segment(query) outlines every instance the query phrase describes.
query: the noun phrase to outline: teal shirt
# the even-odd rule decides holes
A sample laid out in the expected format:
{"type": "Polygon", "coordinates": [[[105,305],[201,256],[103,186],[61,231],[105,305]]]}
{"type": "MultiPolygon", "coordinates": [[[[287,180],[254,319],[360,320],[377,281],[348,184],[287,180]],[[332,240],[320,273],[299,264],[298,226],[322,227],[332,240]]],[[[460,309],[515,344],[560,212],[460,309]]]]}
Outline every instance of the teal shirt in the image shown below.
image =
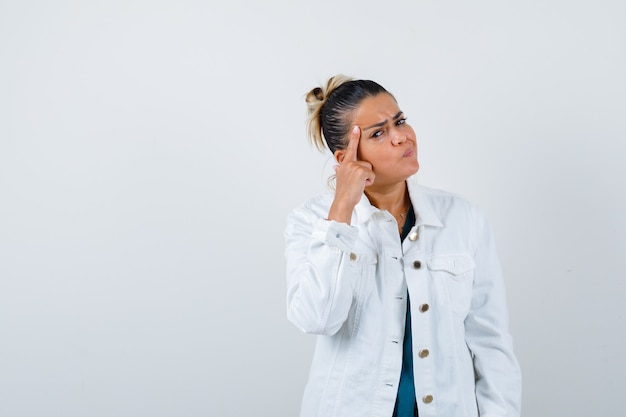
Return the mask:
{"type": "MultiPolygon", "coordinates": [[[[416,397],[414,385],[412,342],[410,303],[409,295],[407,290],[407,303],[405,331],[403,345],[403,361],[395,407],[393,417],[414,417],[418,415],[416,401],[416,397]]],[[[404,240],[415,223],[415,216],[412,205],[409,208],[406,221],[402,231],[401,240],[404,240]]]]}

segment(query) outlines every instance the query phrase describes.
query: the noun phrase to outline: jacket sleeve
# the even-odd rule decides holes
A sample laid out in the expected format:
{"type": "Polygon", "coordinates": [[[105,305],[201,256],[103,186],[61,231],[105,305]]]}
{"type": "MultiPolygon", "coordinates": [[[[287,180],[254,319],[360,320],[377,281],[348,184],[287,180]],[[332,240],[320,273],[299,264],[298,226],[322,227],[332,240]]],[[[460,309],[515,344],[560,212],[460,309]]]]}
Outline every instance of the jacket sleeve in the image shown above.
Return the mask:
{"type": "Polygon", "coordinates": [[[472,299],[470,310],[465,320],[465,335],[468,346],[472,352],[476,379],[476,397],[480,417],[519,417],[521,405],[521,374],[519,365],[513,351],[512,338],[508,330],[508,313],[506,304],[504,283],[491,229],[484,215],[478,212],[476,224],[476,247],[475,258],[476,266],[472,299]]]}
{"type": "Polygon", "coordinates": [[[328,335],[336,333],[347,319],[353,299],[354,284],[360,275],[356,254],[351,252],[357,239],[358,229],[347,224],[322,219],[307,208],[295,209],[288,218],[285,232],[286,248],[285,253],[287,264],[286,268],[287,282],[287,318],[303,332],[328,335]]]}

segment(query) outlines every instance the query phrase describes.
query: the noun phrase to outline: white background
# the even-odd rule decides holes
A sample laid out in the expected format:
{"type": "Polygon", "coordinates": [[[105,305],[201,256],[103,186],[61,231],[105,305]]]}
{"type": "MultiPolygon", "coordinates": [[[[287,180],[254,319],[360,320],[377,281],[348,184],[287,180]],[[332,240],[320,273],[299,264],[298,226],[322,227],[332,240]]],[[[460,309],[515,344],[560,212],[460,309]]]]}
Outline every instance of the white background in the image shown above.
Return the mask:
{"type": "Polygon", "coordinates": [[[531,417],[622,416],[626,356],[624,300],[626,295],[626,121],[626,6],[619,0],[433,1],[154,1],[0,1],[0,417],[297,416],[315,337],[299,333],[285,318],[283,231],[287,212],[324,189],[333,163],[306,143],[304,93],[338,72],[378,81],[394,93],[419,137],[422,184],[459,193],[485,208],[493,224],[506,277],[512,331],[524,378],[523,416],[531,417]]]}

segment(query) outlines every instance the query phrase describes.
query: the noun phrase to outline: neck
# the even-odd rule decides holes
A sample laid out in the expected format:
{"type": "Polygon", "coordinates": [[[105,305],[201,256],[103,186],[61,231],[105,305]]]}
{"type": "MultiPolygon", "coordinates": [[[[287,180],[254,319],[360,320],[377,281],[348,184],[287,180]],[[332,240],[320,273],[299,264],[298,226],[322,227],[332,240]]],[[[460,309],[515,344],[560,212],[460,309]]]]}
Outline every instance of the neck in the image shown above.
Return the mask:
{"type": "Polygon", "coordinates": [[[364,191],[371,204],[381,210],[386,210],[395,215],[395,213],[402,212],[403,208],[407,207],[409,202],[408,189],[405,181],[384,187],[372,188],[372,186],[369,187],[364,191]]]}

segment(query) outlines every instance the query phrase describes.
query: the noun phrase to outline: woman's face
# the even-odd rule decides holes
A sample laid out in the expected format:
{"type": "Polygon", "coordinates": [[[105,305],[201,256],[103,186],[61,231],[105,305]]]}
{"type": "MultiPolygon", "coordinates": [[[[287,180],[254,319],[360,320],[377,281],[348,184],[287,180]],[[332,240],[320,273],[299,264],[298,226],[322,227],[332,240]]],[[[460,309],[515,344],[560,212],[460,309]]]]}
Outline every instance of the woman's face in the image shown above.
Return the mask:
{"type": "Polygon", "coordinates": [[[353,112],[352,123],[360,128],[361,134],[359,142],[357,157],[372,164],[373,170],[376,175],[374,182],[370,187],[384,186],[402,182],[419,170],[419,164],[417,158],[417,146],[415,133],[411,126],[406,123],[406,118],[393,97],[385,92],[372,97],[365,99],[357,109],[353,112]]]}

